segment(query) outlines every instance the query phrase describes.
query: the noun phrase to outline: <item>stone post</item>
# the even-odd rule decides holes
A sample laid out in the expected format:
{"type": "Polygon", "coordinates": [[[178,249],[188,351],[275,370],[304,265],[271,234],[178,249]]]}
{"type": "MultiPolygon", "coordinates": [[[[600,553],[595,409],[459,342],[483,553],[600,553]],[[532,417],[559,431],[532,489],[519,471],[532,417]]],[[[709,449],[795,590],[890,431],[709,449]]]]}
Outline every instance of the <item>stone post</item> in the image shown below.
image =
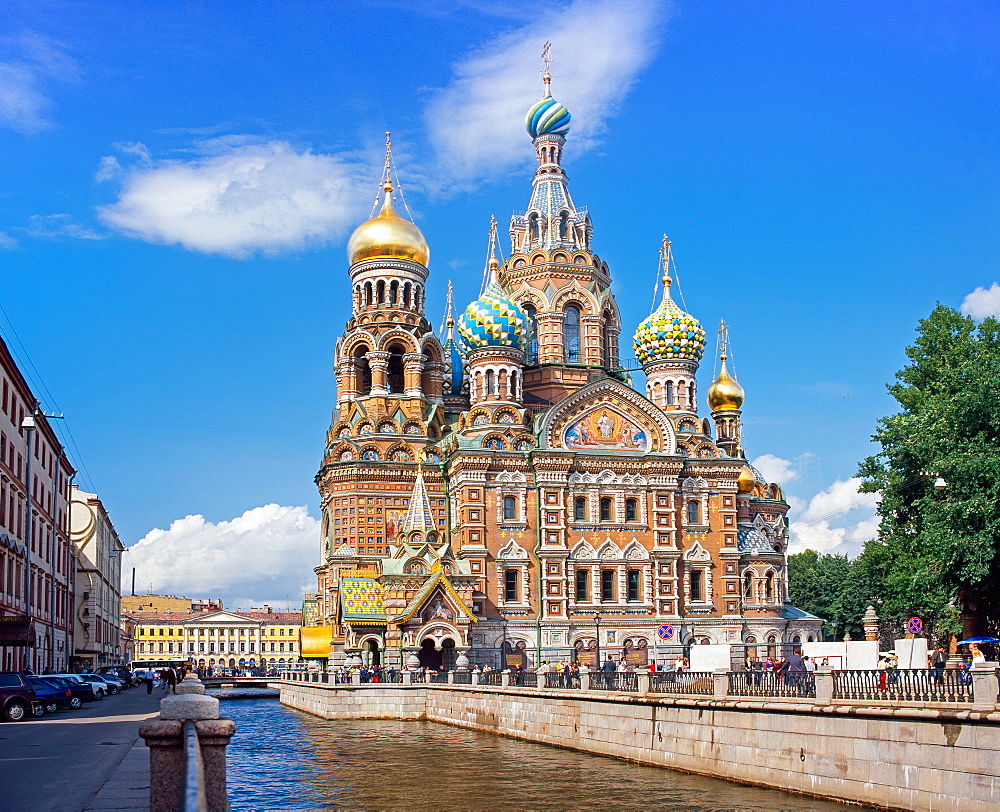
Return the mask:
{"type": "Polygon", "coordinates": [[[863,626],[866,641],[877,641],[879,638],[879,618],[874,607],[870,605],[867,609],[863,618],[863,626]]]}
{"type": "Polygon", "coordinates": [[[509,687],[510,683],[510,673],[508,670],[504,670],[501,674],[501,687],[509,687]]]}
{"type": "Polygon", "coordinates": [[[725,699],[728,697],[729,683],[729,674],[728,670],[715,670],[713,673],[713,698],[718,699],[725,699]]]}
{"type": "Polygon", "coordinates": [[[647,671],[639,671],[637,674],[637,686],[639,695],[647,695],[650,693],[651,679],[651,674],[647,671]]]}
{"type": "Polygon", "coordinates": [[[833,704],[834,680],[833,670],[828,667],[817,669],[814,673],[815,695],[815,700],[816,704],[825,706],[833,704]]]}
{"type": "Polygon", "coordinates": [[[998,679],[997,662],[990,661],[974,665],[970,670],[972,681],[973,698],[972,709],[977,711],[988,712],[995,710],[997,704],[998,690],[998,679]]]}
{"type": "Polygon", "coordinates": [[[447,683],[450,684],[454,684],[454,682],[455,672],[451,670],[447,672],[447,683]]]}
{"type": "Polygon", "coordinates": [[[591,677],[589,669],[586,665],[581,665],[579,670],[580,684],[581,691],[590,691],[590,683],[591,677]]]}
{"type": "Polygon", "coordinates": [[[480,684],[480,672],[474,670],[471,675],[471,683],[474,687],[480,684]]]}
{"type": "Polygon", "coordinates": [[[149,804],[150,812],[172,812],[181,808],[185,783],[184,721],[194,721],[202,754],[207,805],[208,812],[229,812],[230,808],[226,792],[226,748],[236,728],[232,720],[218,718],[219,700],[204,694],[204,687],[195,675],[190,674],[176,688],[177,693],[162,699],[159,717],[143,721],[139,731],[150,751],[150,787],[149,804]]]}
{"type": "Polygon", "coordinates": [[[412,685],[412,672],[408,670],[403,670],[402,675],[402,685],[412,685]]]}
{"type": "Polygon", "coordinates": [[[351,672],[351,684],[354,686],[361,686],[361,671],[356,669],[351,672]]]}

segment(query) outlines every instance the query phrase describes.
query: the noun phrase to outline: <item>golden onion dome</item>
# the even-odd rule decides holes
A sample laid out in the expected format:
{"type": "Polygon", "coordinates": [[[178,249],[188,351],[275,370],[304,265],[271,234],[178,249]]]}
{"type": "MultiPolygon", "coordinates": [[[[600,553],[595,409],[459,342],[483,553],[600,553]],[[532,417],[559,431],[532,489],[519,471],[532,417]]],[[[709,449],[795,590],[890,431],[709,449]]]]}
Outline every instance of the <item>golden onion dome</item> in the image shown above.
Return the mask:
{"type": "Polygon", "coordinates": [[[748,467],[744,467],[741,471],[737,480],[737,487],[739,492],[744,493],[748,493],[752,492],[757,483],[757,479],[754,473],[748,467]]]}
{"type": "Polygon", "coordinates": [[[709,388],[707,394],[707,400],[709,407],[713,412],[717,411],[734,410],[740,409],[743,403],[745,394],[741,385],[729,374],[726,363],[726,355],[722,354],[721,359],[722,363],[719,375],[709,388]]]}
{"type": "Polygon", "coordinates": [[[399,216],[392,202],[392,184],[387,181],[384,186],[384,201],[380,210],[374,217],[359,225],[354,231],[348,241],[347,250],[350,265],[366,259],[377,258],[399,258],[415,262],[426,267],[429,261],[429,248],[423,234],[415,224],[399,216]]]}

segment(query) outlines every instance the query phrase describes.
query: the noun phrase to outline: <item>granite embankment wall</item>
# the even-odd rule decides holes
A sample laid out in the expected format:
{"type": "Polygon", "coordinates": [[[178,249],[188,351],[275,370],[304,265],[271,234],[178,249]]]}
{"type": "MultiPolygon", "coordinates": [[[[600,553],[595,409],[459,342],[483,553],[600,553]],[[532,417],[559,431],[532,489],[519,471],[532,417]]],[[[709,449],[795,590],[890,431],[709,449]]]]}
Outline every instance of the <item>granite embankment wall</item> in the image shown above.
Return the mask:
{"type": "Polygon", "coordinates": [[[921,810],[1000,810],[1000,714],[963,711],[846,706],[824,707],[792,701],[758,701],[652,697],[516,688],[445,686],[338,687],[285,682],[281,686],[281,702],[328,719],[381,718],[427,720],[751,784],[890,808],[921,810]]]}

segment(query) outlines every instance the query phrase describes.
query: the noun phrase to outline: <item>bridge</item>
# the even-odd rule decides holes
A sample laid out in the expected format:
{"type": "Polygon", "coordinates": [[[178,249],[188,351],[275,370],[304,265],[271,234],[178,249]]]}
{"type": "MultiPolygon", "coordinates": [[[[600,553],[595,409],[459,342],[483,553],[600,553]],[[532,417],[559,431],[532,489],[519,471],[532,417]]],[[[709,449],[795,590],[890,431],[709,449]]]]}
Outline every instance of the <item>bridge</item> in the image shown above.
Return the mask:
{"type": "Polygon", "coordinates": [[[225,676],[211,677],[206,676],[201,679],[202,684],[207,688],[223,688],[227,687],[242,688],[267,688],[271,684],[277,684],[279,677],[256,677],[252,676],[246,677],[225,676]]]}

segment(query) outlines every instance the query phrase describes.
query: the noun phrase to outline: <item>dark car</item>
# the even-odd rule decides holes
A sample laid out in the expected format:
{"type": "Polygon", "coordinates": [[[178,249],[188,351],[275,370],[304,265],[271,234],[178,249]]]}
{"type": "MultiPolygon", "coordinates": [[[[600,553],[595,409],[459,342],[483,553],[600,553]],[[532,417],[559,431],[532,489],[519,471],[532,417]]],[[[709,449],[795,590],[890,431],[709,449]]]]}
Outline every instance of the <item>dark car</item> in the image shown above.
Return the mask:
{"type": "Polygon", "coordinates": [[[84,682],[62,676],[46,676],[45,680],[69,691],[71,695],[69,707],[73,709],[79,709],[83,703],[95,700],[96,697],[89,683],[84,682]]]}
{"type": "Polygon", "coordinates": [[[123,665],[114,665],[112,666],[104,666],[98,669],[98,674],[116,677],[124,682],[124,688],[132,687],[135,683],[127,666],[123,665]]]}
{"type": "Polygon", "coordinates": [[[124,687],[124,682],[114,674],[91,674],[86,676],[90,677],[94,677],[105,683],[107,693],[112,695],[119,694],[124,687]]]}
{"type": "Polygon", "coordinates": [[[35,695],[35,691],[28,681],[28,675],[21,672],[7,671],[0,671],[0,719],[7,721],[19,721],[32,714],[37,713],[36,709],[40,707],[35,695]]]}
{"type": "Polygon", "coordinates": [[[108,683],[101,679],[96,675],[89,673],[84,673],[77,675],[82,679],[92,685],[97,699],[103,699],[110,691],[108,683]]]}
{"type": "MultiPolygon", "coordinates": [[[[29,676],[28,680],[35,692],[37,700],[45,713],[54,713],[59,709],[71,708],[73,695],[68,687],[59,685],[42,676],[29,676]]],[[[42,715],[37,711],[35,715],[42,715]]]]}

